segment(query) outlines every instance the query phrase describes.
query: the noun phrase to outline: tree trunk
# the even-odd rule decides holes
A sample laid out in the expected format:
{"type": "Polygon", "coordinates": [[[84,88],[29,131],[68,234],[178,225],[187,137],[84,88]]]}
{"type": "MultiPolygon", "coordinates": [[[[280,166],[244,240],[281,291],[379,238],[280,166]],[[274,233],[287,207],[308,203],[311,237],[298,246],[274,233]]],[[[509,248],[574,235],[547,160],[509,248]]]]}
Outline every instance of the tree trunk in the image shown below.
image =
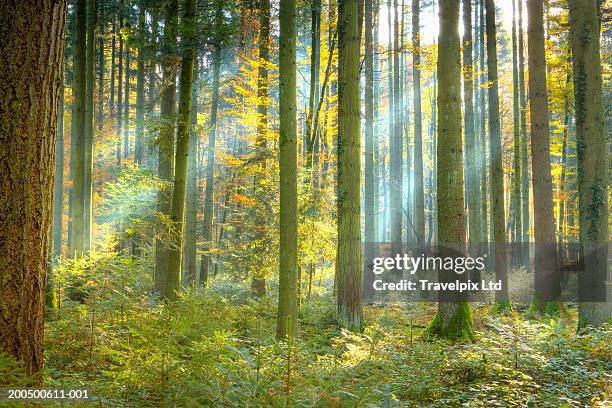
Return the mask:
{"type": "Polygon", "coordinates": [[[110,115],[114,115],[115,105],[115,78],[116,56],[116,40],[117,34],[116,19],[117,18],[113,17],[112,26],[111,49],[111,64],[110,83],[109,102],[108,104],[110,115]]]}
{"type": "Polygon", "coordinates": [[[124,43],[123,36],[121,32],[123,28],[123,9],[121,6],[119,13],[119,30],[118,34],[119,38],[118,61],[117,69],[118,67],[117,90],[117,101],[116,105],[117,109],[116,124],[116,157],[118,170],[121,168],[122,162],[122,150],[121,145],[122,141],[121,137],[122,133],[121,128],[122,130],[123,100],[123,59],[124,43]]]}
{"type": "Polygon", "coordinates": [[[495,7],[494,0],[485,0],[486,10],[486,30],[488,79],[489,85],[488,91],[489,95],[489,121],[490,137],[489,146],[490,150],[491,196],[493,235],[490,240],[494,243],[495,271],[497,280],[502,282],[502,290],[495,292],[496,301],[501,308],[506,308],[510,306],[510,301],[508,291],[508,285],[506,259],[506,248],[503,175],[499,105],[497,61],[497,45],[495,19],[495,7]]]}
{"type": "Polygon", "coordinates": [[[546,79],[546,69],[543,12],[543,0],[529,0],[527,4],[528,18],[528,53],[531,131],[532,179],[534,202],[535,267],[535,290],[533,304],[540,312],[544,312],[545,306],[543,302],[557,299],[560,294],[560,287],[553,207],[552,181],[550,159],[550,141],[549,130],[548,93],[546,79]]]}
{"type": "MultiPolygon", "coordinates": [[[[213,61],[212,96],[211,102],[210,121],[208,140],[205,189],[204,199],[202,235],[205,246],[205,251],[212,249],[213,242],[212,238],[214,175],[214,163],[215,147],[217,132],[217,118],[219,99],[219,81],[221,57],[221,44],[217,43],[214,50],[213,61]]],[[[208,280],[210,257],[208,254],[204,254],[201,259],[199,280],[201,285],[206,285],[208,280]]],[[[222,20],[222,6],[218,3],[216,15],[216,31],[219,32],[222,20]]]]}
{"type": "MultiPolygon", "coordinates": [[[[58,108],[62,82],[66,1],[40,0],[28,2],[12,2],[4,5],[0,18],[2,37],[0,48],[0,94],[0,162],[0,265],[0,352],[8,353],[23,364],[25,374],[32,377],[35,383],[42,383],[45,282],[47,277],[50,230],[53,214],[53,187],[58,108]]],[[[77,2],[79,56],[85,57],[85,1],[81,0],[77,2]]],[[[79,66],[80,103],[84,101],[84,57],[79,66]]]]}
{"type": "MultiPolygon", "coordinates": [[[[362,266],[360,208],[360,137],[359,60],[360,43],[358,21],[358,0],[341,0],[339,4],[338,27],[339,37],[338,78],[338,139],[337,143],[338,181],[337,191],[338,219],[338,236],[336,268],[337,286],[337,316],[339,326],[354,331],[361,331],[364,327],[362,304],[362,266]]],[[[399,86],[397,77],[394,85],[399,86]]],[[[401,242],[401,229],[398,237],[401,242]]],[[[397,49],[395,58],[398,63],[397,49]]],[[[401,223],[401,216],[397,221],[401,223]]],[[[401,167],[399,172],[401,177],[401,167]]]]}
{"type": "Polygon", "coordinates": [[[74,156],[73,200],[72,241],[71,256],[82,257],[84,250],[84,227],[85,217],[84,200],[85,188],[84,188],[86,129],[86,13],[87,6],[86,0],[78,0],[76,3],[74,73],[73,86],[74,90],[75,118],[74,150],[70,153],[74,156]]]}
{"type": "Polygon", "coordinates": [[[87,0],[87,34],[86,67],[86,122],[85,127],[86,131],[84,151],[84,190],[83,194],[84,220],[84,238],[83,249],[86,253],[91,249],[92,203],[92,198],[93,188],[92,184],[93,162],[93,144],[94,122],[94,114],[95,108],[94,104],[95,66],[96,55],[95,50],[96,35],[95,31],[96,23],[96,0],[87,0]]]}
{"type": "MultiPolygon", "coordinates": [[[[374,134],[373,130],[374,118],[374,93],[373,34],[373,10],[372,0],[365,0],[365,7],[365,107],[365,165],[364,170],[365,174],[364,195],[364,215],[365,219],[364,228],[366,255],[366,259],[372,259],[374,255],[373,247],[373,243],[377,241],[375,227],[375,219],[376,215],[375,208],[375,175],[374,169],[376,165],[374,154],[374,134]]],[[[364,276],[364,284],[363,291],[368,299],[372,294],[373,273],[366,273],[364,276]]],[[[312,273],[311,273],[309,283],[312,279],[312,273]]]]}
{"type": "Polygon", "coordinates": [[[198,65],[196,59],[194,67],[193,77],[191,109],[191,124],[190,129],[191,135],[189,143],[187,179],[186,204],[184,243],[184,281],[187,286],[195,286],[197,273],[196,264],[197,255],[196,251],[197,235],[198,188],[199,138],[198,124],[197,120],[198,108],[197,100],[198,92],[198,65]]]}
{"type": "Polygon", "coordinates": [[[521,201],[520,140],[520,115],[518,81],[518,68],[517,53],[515,4],[517,0],[512,0],[512,63],[513,85],[513,169],[512,176],[511,207],[512,211],[510,212],[512,228],[511,232],[512,252],[512,263],[519,266],[522,262],[522,254],[517,250],[521,249],[515,244],[522,240],[521,201]]]}
{"type": "Polygon", "coordinates": [[[420,34],[420,9],[419,0],[412,0],[412,30],[413,64],[413,79],[414,83],[413,87],[414,119],[414,211],[414,228],[418,245],[424,245],[425,241],[425,224],[424,193],[423,167],[422,124],[421,89],[421,71],[420,67],[421,63],[420,34]]]}
{"type": "MultiPolygon", "coordinates": [[[[440,27],[437,68],[439,84],[438,91],[438,128],[440,139],[437,148],[437,168],[438,242],[440,246],[463,247],[465,242],[463,168],[463,159],[461,129],[461,72],[459,22],[459,2],[452,0],[440,0],[439,13],[440,27]]],[[[458,299],[448,300],[445,294],[440,293],[437,315],[429,326],[429,332],[434,335],[452,339],[472,339],[473,335],[471,309],[467,300],[458,299]]],[[[459,276],[453,271],[439,271],[439,281],[455,280],[459,276]]]]}
{"type": "Polygon", "coordinates": [[[145,77],[145,51],[144,38],[146,33],[145,30],[145,8],[141,5],[139,10],[138,31],[141,41],[138,52],[137,63],[136,115],[136,124],[135,147],[135,163],[141,166],[143,165],[144,143],[144,111],[145,97],[144,93],[145,77]]]}
{"type": "Polygon", "coordinates": [[[484,4],[485,0],[479,0],[479,13],[480,17],[479,28],[479,65],[480,69],[479,80],[480,122],[480,147],[481,153],[479,162],[481,178],[480,182],[481,190],[480,198],[481,216],[481,234],[482,242],[488,242],[490,238],[488,232],[488,224],[489,222],[487,200],[488,196],[487,191],[487,169],[489,168],[487,158],[486,121],[486,113],[487,107],[485,93],[485,86],[487,79],[485,64],[485,17],[484,4]]]}
{"type": "Polygon", "coordinates": [[[576,117],[577,151],[578,165],[577,169],[580,223],[580,238],[584,259],[584,270],[579,277],[579,289],[580,295],[578,327],[599,326],[611,319],[612,311],[607,282],[608,223],[607,144],[605,129],[605,119],[602,96],[602,72],[600,56],[600,25],[598,11],[598,2],[594,0],[570,0],[570,26],[573,60],[573,73],[576,117]]]}
{"type": "MultiPolygon", "coordinates": [[[[258,150],[256,154],[260,156],[258,160],[255,181],[256,195],[258,199],[258,205],[263,206],[267,213],[268,202],[267,204],[269,190],[265,181],[267,168],[267,161],[268,113],[269,98],[268,91],[268,67],[270,63],[270,0],[260,0],[259,9],[259,21],[260,25],[259,42],[259,58],[257,92],[258,99],[257,112],[257,135],[256,146],[258,150]]],[[[264,270],[263,265],[258,265],[253,274],[251,287],[254,297],[261,297],[265,295],[266,291],[266,286],[265,275],[261,272],[264,270]]],[[[256,239],[261,242],[265,240],[264,235],[266,220],[262,219],[261,215],[254,214],[263,225],[258,225],[256,239]]],[[[318,66],[316,63],[314,69],[318,71],[318,66]]]]}
{"type": "MultiPolygon", "coordinates": [[[[167,184],[161,187],[157,199],[157,209],[160,214],[169,217],[172,209],[170,185],[174,177],[174,150],[176,74],[175,62],[176,58],[176,42],[178,21],[178,0],[167,0],[165,13],[166,13],[163,43],[163,85],[161,93],[159,144],[158,177],[167,184]]],[[[158,222],[158,233],[161,237],[156,238],[155,265],[155,289],[164,296],[169,295],[167,282],[169,249],[167,243],[169,236],[168,226],[162,222],[158,222]]]]}
{"type": "Polygon", "coordinates": [[[402,133],[400,79],[399,48],[399,21],[398,0],[394,0],[393,7],[394,12],[393,35],[393,124],[393,133],[390,160],[390,179],[391,235],[391,241],[393,244],[393,253],[398,253],[401,251],[402,237],[402,178],[402,148],[403,142],[402,133]]]}
{"type": "Polygon", "coordinates": [[[61,256],[63,227],[63,201],[64,165],[64,93],[63,74],[59,95],[59,102],[57,128],[57,136],[55,148],[56,165],[55,163],[53,218],[53,257],[58,260],[61,256]]]}
{"type": "Polygon", "coordinates": [[[296,89],[296,0],[280,0],[279,66],[279,77],[280,91],[279,98],[280,120],[280,140],[279,144],[280,152],[279,162],[280,180],[280,208],[279,291],[278,312],[276,334],[276,338],[292,337],[296,336],[298,324],[297,285],[298,274],[297,269],[297,170],[296,89]]]}
{"type": "Polygon", "coordinates": [[[185,201],[190,133],[191,110],[193,75],[196,41],[196,0],[184,0],[183,7],[183,16],[181,24],[181,43],[183,48],[179,87],[179,98],[178,123],[175,162],[174,187],[173,191],[171,217],[172,227],[171,244],[169,249],[168,268],[165,297],[175,299],[180,291],[181,279],[181,264],[185,201]]]}
{"type": "Polygon", "coordinates": [[[130,94],[131,57],[130,48],[130,43],[126,38],[125,45],[125,72],[124,101],[123,107],[124,109],[123,122],[123,158],[125,159],[129,158],[131,151],[129,137],[129,128],[130,94]]]}
{"type": "Polygon", "coordinates": [[[518,0],[518,41],[519,95],[521,154],[521,212],[521,221],[522,225],[521,229],[523,248],[522,247],[523,262],[526,266],[530,264],[529,227],[530,223],[529,216],[529,174],[528,151],[528,143],[526,119],[526,102],[525,79],[524,46],[523,31],[522,8],[523,0],[518,0]]]}
{"type": "Polygon", "coordinates": [[[473,78],[474,72],[472,62],[472,18],[471,0],[463,0],[463,64],[464,106],[465,116],[464,121],[465,135],[466,183],[468,218],[468,234],[470,246],[470,251],[473,255],[476,249],[476,245],[481,243],[481,228],[480,224],[479,191],[480,177],[478,165],[477,142],[475,135],[474,122],[473,93],[473,78]]]}
{"type": "Polygon", "coordinates": [[[103,13],[104,7],[100,4],[99,10],[100,12],[99,20],[98,53],[98,101],[96,122],[97,124],[98,130],[102,130],[104,119],[104,93],[105,71],[106,67],[105,62],[105,56],[104,49],[105,45],[104,40],[105,31],[104,33],[105,22],[103,13]]]}

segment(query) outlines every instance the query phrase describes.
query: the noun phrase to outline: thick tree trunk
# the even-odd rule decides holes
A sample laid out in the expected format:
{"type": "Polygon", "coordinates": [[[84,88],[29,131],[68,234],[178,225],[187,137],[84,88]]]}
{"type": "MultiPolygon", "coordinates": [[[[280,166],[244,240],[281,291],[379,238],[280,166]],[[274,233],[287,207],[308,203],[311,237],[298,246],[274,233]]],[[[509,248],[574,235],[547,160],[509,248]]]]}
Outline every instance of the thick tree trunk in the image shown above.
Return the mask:
{"type": "Polygon", "coordinates": [[[488,196],[487,191],[487,171],[489,167],[487,159],[486,119],[487,115],[487,106],[485,92],[485,86],[487,79],[485,61],[485,17],[484,4],[485,0],[479,0],[479,13],[480,17],[479,28],[479,65],[480,69],[479,80],[480,122],[481,124],[479,137],[481,154],[479,162],[481,177],[480,185],[481,189],[480,199],[481,215],[481,237],[483,242],[488,242],[490,238],[488,232],[488,224],[489,222],[487,200],[488,196]]]}
{"type": "Polygon", "coordinates": [[[298,299],[297,288],[298,284],[297,257],[297,176],[296,85],[296,0],[280,0],[279,66],[279,75],[280,91],[279,98],[280,120],[279,162],[280,180],[280,212],[279,285],[279,295],[276,338],[292,337],[296,336],[298,324],[298,299]]]}
{"type": "Polygon", "coordinates": [[[182,60],[179,84],[179,98],[178,123],[175,162],[174,185],[172,199],[171,216],[172,228],[171,243],[169,251],[165,297],[171,299],[176,298],[180,290],[181,280],[181,260],[183,245],[183,232],[186,188],[190,131],[193,72],[195,57],[196,37],[196,0],[184,0],[183,5],[183,14],[181,25],[182,60]]]}
{"type": "MultiPolygon", "coordinates": [[[[4,5],[0,18],[0,66],[0,137],[0,242],[0,351],[10,354],[22,363],[26,373],[39,383],[42,379],[45,288],[48,266],[49,239],[53,213],[53,187],[58,106],[62,87],[62,70],[66,5],[66,1],[40,0],[28,2],[13,2],[4,5]]],[[[84,55],[84,36],[85,2],[81,0],[77,3],[80,21],[78,25],[80,55],[84,55]]]]}
{"type": "Polygon", "coordinates": [[[496,292],[496,302],[503,308],[509,307],[508,281],[507,277],[506,244],[505,225],[503,175],[499,105],[497,61],[497,44],[495,20],[495,7],[494,0],[485,0],[486,9],[487,53],[488,81],[490,85],[488,89],[489,97],[489,120],[490,138],[489,145],[490,151],[491,195],[492,199],[491,206],[493,236],[490,241],[494,243],[495,267],[496,279],[502,282],[502,290],[496,292]]]}
{"type": "MultiPolygon", "coordinates": [[[[338,26],[339,30],[338,87],[338,188],[337,196],[338,214],[338,238],[336,267],[337,287],[337,316],[339,326],[358,332],[363,329],[362,292],[362,268],[360,206],[360,129],[359,70],[359,57],[360,43],[358,23],[358,0],[341,0],[339,4],[338,26]]],[[[401,242],[401,230],[399,238],[401,242]]]]}
{"type": "MultiPolygon", "coordinates": [[[[160,214],[170,217],[172,207],[171,200],[171,186],[174,176],[174,150],[175,116],[176,70],[175,64],[176,58],[176,42],[178,21],[178,0],[167,0],[165,13],[166,15],[163,42],[163,86],[161,91],[158,172],[158,177],[167,184],[159,189],[157,200],[157,209],[160,214]]],[[[155,264],[155,289],[164,296],[168,295],[167,277],[168,273],[168,257],[169,251],[167,243],[169,236],[168,226],[160,221],[158,225],[158,234],[161,236],[156,239],[155,264]]]]}
{"type": "Polygon", "coordinates": [[[602,96],[602,70],[600,56],[600,26],[597,0],[570,0],[570,25],[572,47],[576,122],[578,166],[577,170],[580,220],[580,238],[584,259],[584,270],[579,277],[579,286],[581,301],[579,305],[579,328],[587,326],[598,326],[610,320],[612,316],[612,302],[610,302],[609,285],[606,285],[608,268],[607,260],[608,244],[608,185],[607,177],[608,161],[607,154],[608,150],[605,129],[605,119],[602,96]]]}
{"type": "Polygon", "coordinates": [[[560,293],[557,250],[553,209],[552,180],[550,158],[549,116],[548,107],[543,12],[543,0],[529,0],[527,4],[528,18],[528,53],[531,131],[532,177],[534,201],[535,268],[535,290],[533,304],[540,312],[544,312],[544,301],[557,299],[560,293]]]}
{"type": "MultiPolygon", "coordinates": [[[[438,130],[441,137],[437,147],[437,166],[438,242],[440,246],[463,247],[465,243],[463,159],[461,129],[461,71],[459,27],[459,2],[452,0],[440,0],[439,13],[440,28],[437,69],[439,81],[438,94],[438,130]]],[[[445,294],[440,294],[437,313],[428,330],[431,334],[452,339],[473,339],[471,308],[467,301],[458,299],[448,300],[445,294]]],[[[452,271],[439,271],[439,281],[457,280],[457,275],[452,271]]]]}

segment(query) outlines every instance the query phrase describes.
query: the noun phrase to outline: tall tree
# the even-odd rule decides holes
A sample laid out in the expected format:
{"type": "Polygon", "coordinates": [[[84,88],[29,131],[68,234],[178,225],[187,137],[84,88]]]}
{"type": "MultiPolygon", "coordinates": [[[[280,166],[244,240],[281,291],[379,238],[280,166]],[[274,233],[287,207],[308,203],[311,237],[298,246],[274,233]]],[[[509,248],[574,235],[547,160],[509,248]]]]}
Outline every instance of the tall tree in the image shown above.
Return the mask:
{"type": "Polygon", "coordinates": [[[521,220],[522,225],[521,230],[523,246],[522,250],[523,262],[528,265],[530,256],[529,237],[529,228],[530,224],[529,215],[529,186],[528,143],[526,115],[525,65],[524,60],[524,46],[523,23],[522,15],[523,15],[523,0],[518,0],[518,67],[520,123],[521,155],[521,205],[522,209],[521,220]]]}
{"type": "MultiPolygon", "coordinates": [[[[123,158],[126,159],[130,156],[130,147],[129,134],[130,128],[129,123],[130,101],[130,96],[131,88],[130,84],[131,80],[131,52],[130,48],[132,40],[130,37],[126,37],[125,44],[125,76],[124,97],[123,110],[124,108],[123,119],[123,158]]],[[[129,28],[130,13],[129,10],[126,14],[126,22],[129,28]]]]}
{"type": "Polygon", "coordinates": [[[398,0],[394,0],[393,5],[394,16],[393,31],[393,119],[392,142],[390,152],[390,201],[391,215],[390,219],[391,237],[395,252],[401,251],[402,235],[402,170],[402,135],[400,77],[400,72],[399,25],[399,19],[398,0]]]}
{"type": "MultiPolygon", "coordinates": [[[[518,72],[517,48],[516,11],[516,0],[512,0],[512,64],[513,86],[513,166],[512,179],[511,202],[511,242],[515,243],[522,240],[521,203],[520,141],[520,118],[518,72]]],[[[516,264],[517,258],[523,260],[519,253],[515,252],[518,248],[513,244],[513,252],[512,261],[516,264]]]]}
{"type": "Polygon", "coordinates": [[[118,59],[117,68],[118,72],[117,79],[116,126],[116,159],[118,168],[120,168],[122,163],[122,127],[123,123],[122,119],[123,115],[123,69],[124,61],[123,63],[124,46],[123,29],[124,17],[123,0],[121,0],[118,16],[119,20],[119,30],[118,34],[119,38],[118,59]]]}
{"type": "MultiPolygon", "coordinates": [[[[212,244],[213,200],[215,148],[217,133],[217,118],[219,102],[219,94],[220,80],[219,82],[221,59],[221,41],[220,34],[223,12],[221,3],[219,1],[215,17],[215,25],[216,35],[212,59],[213,68],[212,91],[209,125],[205,185],[203,214],[202,233],[202,237],[206,246],[205,249],[212,249],[212,244]]],[[[210,258],[208,254],[204,254],[201,259],[199,280],[201,284],[205,285],[208,279],[210,258]]]]}
{"type": "MultiPolygon", "coordinates": [[[[459,2],[455,0],[439,0],[439,20],[440,26],[437,68],[439,84],[438,91],[438,128],[440,139],[437,148],[437,169],[438,243],[443,247],[448,246],[452,248],[464,245],[465,240],[462,137],[461,126],[461,70],[459,24],[459,2]]],[[[452,339],[473,339],[472,319],[470,305],[467,301],[456,299],[450,300],[441,292],[437,314],[428,329],[431,334],[452,339]]],[[[454,271],[441,271],[439,273],[439,281],[455,280],[457,276],[454,271]]]]}
{"type": "Polygon", "coordinates": [[[486,12],[486,24],[487,66],[489,86],[488,90],[489,118],[489,136],[491,187],[491,218],[493,234],[490,241],[494,243],[494,251],[496,279],[502,282],[502,290],[496,291],[496,301],[500,308],[510,307],[509,301],[506,256],[506,242],[505,227],[503,175],[499,105],[498,75],[497,68],[497,44],[495,10],[494,0],[485,0],[486,12]]]}
{"type": "Polygon", "coordinates": [[[337,300],[337,318],[340,326],[354,331],[361,331],[363,327],[362,292],[362,266],[360,208],[360,137],[359,60],[360,42],[358,20],[358,0],[340,0],[338,19],[339,46],[338,67],[338,139],[337,143],[338,167],[337,208],[338,214],[338,240],[336,258],[337,300]]]}
{"type": "MultiPolygon", "coordinates": [[[[26,374],[34,377],[35,382],[40,383],[42,379],[45,285],[48,268],[49,232],[52,220],[53,188],[57,118],[62,79],[66,1],[50,0],[39,0],[30,2],[13,2],[4,4],[0,18],[0,64],[4,67],[0,71],[0,131],[0,210],[0,309],[0,353],[10,354],[23,364],[26,374]]],[[[81,0],[77,4],[79,23],[79,34],[84,37],[85,2],[81,0]]],[[[79,52],[84,56],[84,39],[80,38],[79,52]]]]}
{"type": "Polygon", "coordinates": [[[55,148],[56,165],[55,163],[54,190],[53,217],[53,258],[61,258],[63,227],[63,219],[64,191],[63,187],[64,181],[64,108],[65,104],[64,95],[64,80],[62,74],[61,81],[61,87],[59,93],[59,102],[57,128],[57,136],[55,148]]]}
{"type": "MultiPolygon", "coordinates": [[[[170,185],[174,176],[174,145],[175,123],[175,105],[176,71],[175,65],[176,57],[176,46],[178,10],[178,0],[167,0],[165,4],[165,22],[163,38],[163,86],[161,92],[158,167],[158,177],[167,184],[160,188],[157,199],[157,209],[159,213],[169,217],[172,209],[170,185]]],[[[155,289],[163,295],[173,294],[168,291],[167,281],[168,269],[168,235],[167,226],[162,220],[158,233],[162,236],[156,239],[155,256],[155,289]]]]}
{"type": "Polygon", "coordinates": [[[487,171],[488,167],[487,154],[486,125],[486,112],[487,108],[485,92],[485,87],[488,81],[486,76],[485,61],[485,10],[484,6],[485,0],[478,0],[479,4],[479,13],[480,17],[479,26],[479,95],[480,108],[479,110],[480,118],[480,148],[481,152],[479,164],[481,175],[480,187],[481,187],[480,203],[481,209],[481,237],[483,242],[487,242],[490,238],[488,232],[489,216],[487,202],[487,171]]]}
{"type": "Polygon", "coordinates": [[[184,243],[183,267],[184,283],[189,286],[195,285],[197,273],[196,266],[197,262],[196,251],[196,244],[198,236],[197,231],[198,195],[198,173],[200,149],[199,146],[199,132],[197,128],[198,122],[198,92],[199,88],[198,84],[199,76],[198,63],[196,58],[193,75],[191,110],[190,138],[189,143],[186,196],[184,243]]]}
{"type": "Polygon", "coordinates": [[[412,0],[412,19],[413,77],[414,128],[414,222],[414,226],[417,242],[421,245],[425,243],[425,222],[424,195],[422,129],[421,80],[420,17],[420,4],[419,0],[412,0]]]}
{"type": "Polygon", "coordinates": [[[73,157],[73,193],[72,236],[70,254],[77,257],[82,256],[84,251],[84,228],[85,216],[84,199],[85,189],[84,184],[86,129],[86,13],[87,7],[86,0],[77,0],[75,8],[75,42],[73,87],[74,95],[74,114],[75,118],[74,149],[70,152],[73,157]]]}
{"type": "MultiPolygon", "coordinates": [[[[366,249],[370,252],[365,256],[370,260],[374,256],[372,243],[377,241],[376,235],[375,222],[376,215],[375,210],[375,188],[374,169],[376,166],[374,155],[374,60],[373,13],[372,6],[373,0],[365,0],[365,96],[365,163],[364,172],[365,182],[363,194],[364,196],[364,209],[365,227],[364,232],[366,245],[366,249]]],[[[372,291],[372,281],[371,283],[372,274],[365,274],[366,282],[364,280],[364,292],[369,296],[372,291]]]]}
{"type": "Polygon", "coordinates": [[[596,0],[570,0],[570,26],[573,61],[573,73],[576,119],[577,147],[578,164],[577,169],[579,205],[579,219],[580,231],[579,236],[584,258],[584,270],[579,277],[579,282],[581,301],[579,305],[579,328],[591,325],[597,326],[609,321],[612,316],[612,304],[607,296],[608,248],[608,185],[607,176],[608,162],[602,90],[602,72],[600,52],[600,19],[599,9],[600,3],[596,0]]]}
{"type": "Polygon", "coordinates": [[[87,29],[86,64],[86,101],[85,114],[86,118],[85,125],[84,168],[83,184],[84,230],[83,235],[84,239],[83,248],[85,252],[89,251],[91,246],[92,204],[93,182],[92,184],[93,161],[94,112],[95,61],[96,61],[95,47],[96,37],[96,0],[87,0],[87,29]]]}
{"type": "Polygon", "coordinates": [[[145,87],[145,41],[144,39],[146,34],[145,21],[145,10],[142,4],[139,9],[138,22],[138,28],[139,44],[137,60],[137,67],[136,104],[136,124],[135,147],[135,163],[139,165],[143,165],[144,143],[144,131],[145,87]]]}
{"type": "MultiPolygon", "coordinates": [[[[270,0],[260,0],[259,3],[258,13],[260,29],[259,34],[259,56],[257,90],[257,133],[256,146],[259,151],[257,153],[259,157],[257,165],[257,174],[255,180],[255,186],[259,203],[265,206],[267,205],[267,186],[265,174],[267,170],[266,150],[267,146],[269,93],[268,95],[268,67],[270,63],[270,19],[271,9],[270,0]]],[[[251,288],[253,293],[257,298],[266,294],[266,285],[265,276],[261,272],[265,268],[258,267],[252,279],[251,288]]],[[[262,233],[265,229],[266,220],[256,214],[255,215],[261,223],[257,229],[257,240],[261,242],[265,240],[262,233]]],[[[319,65],[314,63],[314,68],[310,67],[318,71],[319,65]]],[[[312,23],[318,27],[320,23],[320,9],[319,11],[319,23],[312,23]]],[[[311,86],[311,93],[314,91],[311,86]]],[[[311,109],[315,106],[311,104],[311,109]]],[[[317,36],[315,29],[315,37],[317,36]]],[[[315,58],[314,53],[312,58],[315,58]]],[[[318,83],[316,87],[318,90],[318,83]]]]}
{"type": "Polygon", "coordinates": [[[280,123],[279,159],[280,175],[280,207],[279,288],[278,312],[276,334],[277,338],[296,335],[298,324],[298,310],[297,231],[297,141],[296,118],[296,4],[296,0],[280,0],[279,70],[280,91],[279,95],[280,123]]]}
{"type": "Polygon", "coordinates": [[[481,242],[480,210],[479,205],[480,177],[478,165],[477,143],[474,126],[473,85],[474,72],[472,60],[473,56],[472,49],[472,15],[471,0],[463,0],[462,6],[463,28],[463,83],[464,105],[465,152],[466,168],[466,183],[468,218],[468,235],[470,244],[475,245],[481,242]]]}
{"type": "Polygon", "coordinates": [[[104,89],[106,65],[105,52],[105,30],[106,22],[104,19],[104,5],[99,2],[98,12],[99,10],[99,15],[97,19],[99,32],[98,39],[98,60],[97,64],[98,80],[98,92],[97,111],[96,122],[98,129],[102,131],[104,119],[104,89]]]}
{"type": "Polygon", "coordinates": [[[169,248],[168,269],[165,297],[175,299],[180,289],[181,261],[183,245],[182,245],[188,160],[190,132],[193,71],[195,58],[196,36],[196,0],[183,0],[183,15],[181,25],[181,35],[182,55],[179,85],[179,98],[178,123],[176,147],[174,183],[173,187],[171,216],[172,228],[171,244],[169,248]]]}
{"type": "Polygon", "coordinates": [[[543,11],[543,0],[529,0],[527,4],[528,18],[528,53],[529,75],[529,89],[531,128],[532,180],[534,200],[535,270],[535,286],[534,305],[540,312],[544,312],[545,306],[544,300],[554,300],[560,295],[560,288],[553,208],[552,183],[550,156],[550,147],[548,101],[548,93],[546,79],[546,68],[543,11]]]}

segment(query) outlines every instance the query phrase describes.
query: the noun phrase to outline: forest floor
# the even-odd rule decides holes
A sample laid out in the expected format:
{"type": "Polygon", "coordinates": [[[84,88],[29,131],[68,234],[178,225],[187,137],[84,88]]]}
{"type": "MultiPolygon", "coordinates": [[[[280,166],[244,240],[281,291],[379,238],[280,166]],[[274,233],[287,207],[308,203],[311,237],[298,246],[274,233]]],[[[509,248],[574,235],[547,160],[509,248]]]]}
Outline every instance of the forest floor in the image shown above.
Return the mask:
{"type": "MultiPolygon", "coordinates": [[[[274,339],[276,312],[273,290],[266,298],[256,301],[250,299],[244,285],[218,279],[209,289],[187,292],[177,303],[167,306],[148,294],[150,280],[142,273],[143,267],[128,259],[109,257],[90,264],[71,264],[69,273],[58,274],[56,282],[63,286],[61,307],[48,312],[45,347],[45,388],[88,388],[95,400],[67,406],[148,407],[479,407],[559,407],[610,406],[607,397],[612,393],[612,326],[575,335],[575,309],[570,305],[564,318],[536,317],[517,312],[504,315],[495,314],[486,305],[474,305],[476,339],[473,343],[461,344],[427,340],[421,333],[435,313],[435,304],[368,306],[365,311],[368,327],[359,335],[338,329],[334,321],[333,298],[322,288],[316,288],[310,301],[304,301],[300,308],[300,336],[279,343],[274,339]]],[[[7,362],[0,359],[0,372],[11,373],[7,362]]]]}

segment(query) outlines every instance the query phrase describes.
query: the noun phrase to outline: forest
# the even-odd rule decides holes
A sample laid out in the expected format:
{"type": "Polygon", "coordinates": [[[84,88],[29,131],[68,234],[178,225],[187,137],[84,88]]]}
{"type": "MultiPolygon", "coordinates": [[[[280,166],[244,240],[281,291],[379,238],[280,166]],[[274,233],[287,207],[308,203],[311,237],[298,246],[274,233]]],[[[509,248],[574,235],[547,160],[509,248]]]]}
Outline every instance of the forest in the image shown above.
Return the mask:
{"type": "Polygon", "coordinates": [[[32,0],[0,2],[0,406],[201,407],[604,407],[612,405],[612,280],[608,183],[612,96],[612,0],[32,0]],[[397,265],[410,259],[414,269],[397,265]]]}

